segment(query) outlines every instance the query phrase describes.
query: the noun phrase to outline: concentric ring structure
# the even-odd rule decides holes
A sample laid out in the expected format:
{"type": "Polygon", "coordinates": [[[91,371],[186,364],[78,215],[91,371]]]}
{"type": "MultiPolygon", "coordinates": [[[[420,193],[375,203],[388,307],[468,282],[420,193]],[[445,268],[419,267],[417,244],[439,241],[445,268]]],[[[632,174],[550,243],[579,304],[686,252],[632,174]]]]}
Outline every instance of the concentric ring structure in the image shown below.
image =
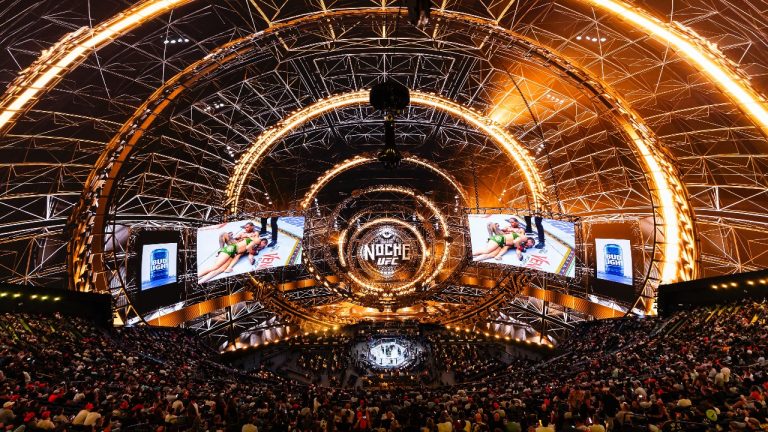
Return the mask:
{"type": "MultiPolygon", "coordinates": [[[[665,246],[659,252],[660,257],[654,260],[659,264],[660,280],[669,281],[688,278],[696,273],[696,243],[688,240],[693,238],[692,216],[686,204],[687,198],[677,179],[673,164],[665,158],[663,150],[656,148],[653,137],[617,94],[607,93],[607,89],[600,89],[600,82],[589,76],[584,82],[593,91],[603,90],[602,100],[614,100],[618,107],[615,117],[628,135],[642,161],[646,164],[645,171],[651,183],[651,192],[655,197],[655,209],[664,231],[657,244],[665,246]]],[[[118,150],[109,158],[102,158],[100,165],[104,167],[91,173],[92,194],[108,198],[110,194],[111,180],[121,166],[120,160],[128,156],[133,146],[162,111],[188,86],[194,85],[203,76],[210,73],[222,64],[238,58],[253,47],[247,46],[246,39],[231,42],[217,52],[192,65],[172,79],[135,113],[133,119],[125,124],[121,135],[116,136],[111,143],[118,150]],[[125,134],[131,134],[130,140],[125,138],[125,134]]],[[[267,130],[250,146],[241,160],[227,189],[230,212],[237,212],[239,196],[243,181],[269,146],[297,126],[323,113],[349,105],[367,101],[367,93],[361,92],[334,96],[293,114],[275,127],[267,130]]],[[[425,93],[412,95],[412,102],[436,107],[458,116],[484,131],[503,147],[523,172],[534,202],[533,207],[538,208],[544,194],[541,181],[526,153],[513,138],[490,119],[437,96],[425,93]]],[[[82,244],[74,244],[71,259],[80,257],[86,252],[82,244]]],[[[95,222],[95,236],[102,231],[101,218],[97,211],[95,222]]],[[[86,270],[72,265],[78,280],[86,270]]],[[[96,273],[100,273],[99,256],[96,252],[96,273]]],[[[86,194],[80,205],[95,199],[86,194]]],[[[100,208],[107,208],[107,202],[102,198],[100,208]]],[[[83,227],[77,231],[90,232],[89,227],[83,227]]],[[[79,220],[91,220],[86,216],[80,215],[79,220]]],[[[92,261],[87,257],[82,257],[81,262],[92,261]]]]}
{"type": "MultiPolygon", "coordinates": [[[[70,2],[31,1],[0,26],[2,96],[0,100],[0,175],[0,281],[113,293],[118,311],[125,311],[136,288],[129,264],[134,257],[130,240],[141,229],[175,229],[183,236],[183,250],[192,249],[195,227],[233,217],[288,211],[307,213],[310,221],[347,197],[349,190],[374,186],[377,178],[430,196],[455,224],[463,210],[499,207],[569,214],[579,218],[585,231],[577,277],[571,282],[536,274],[516,279],[514,294],[503,285],[512,278],[500,271],[469,265],[429,300],[454,322],[468,322],[462,311],[534,330],[544,318],[565,330],[570,319],[613,316],[611,300],[590,298],[587,289],[593,276],[593,235],[601,224],[623,224],[635,240],[635,294],[640,295],[637,307],[650,312],[659,283],[768,268],[768,138],[768,108],[765,97],[768,50],[765,16],[753,13],[751,2],[698,0],[626,2],[619,0],[437,2],[430,25],[417,30],[391,2],[368,2],[143,0],[127,8],[125,2],[105,0],[81,10],[70,2]],[[365,90],[386,76],[411,87],[417,101],[397,118],[398,145],[415,160],[392,175],[369,159],[381,143],[381,116],[366,106],[365,90]],[[484,305],[498,290],[509,294],[503,305],[484,305]]],[[[278,308],[294,305],[304,318],[339,297],[321,285],[312,285],[300,268],[285,284],[262,284],[259,292],[279,289],[282,297],[263,301],[239,295],[256,287],[245,278],[201,287],[188,272],[181,279],[186,297],[179,303],[146,316],[153,322],[171,319],[219,336],[224,320],[236,320],[243,331],[278,315],[264,308],[268,300],[278,308]]]]}
{"type": "MultiPolygon", "coordinates": [[[[317,180],[309,189],[300,202],[300,208],[306,210],[311,206],[313,200],[322,188],[330,182],[336,177],[344,172],[367,164],[378,163],[377,159],[371,155],[358,155],[350,159],[340,162],[324,173],[317,180]]],[[[409,155],[403,158],[403,163],[424,167],[442,177],[460,194],[464,203],[469,204],[468,198],[465,195],[465,191],[451,175],[432,163],[414,156],[409,155]]]]}
{"type": "MultiPolygon", "coordinates": [[[[350,197],[340,203],[327,218],[332,220],[337,218],[342,207],[346,206],[350,201],[366,195],[378,193],[391,193],[408,197],[418,202],[429,210],[429,216],[435,218],[435,228],[432,241],[443,240],[451,235],[450,227],[445,216],[435,203],[414,189],[392,185],[376,185],[368,188],[353,191],[350,197]]],[[[443,271],[450,257],[450,245],[444,244],[442,252],[430,273],[423,272],[409,282],[391,290],[387,295],[401,295],[413,291],[413,287],[422,282],[425,287],[429,287],[443,271]]],[[[355,230],[360,231],[376,223],[387,222],[400,225],[412,231],[422,247],[422,258],[424,261],[429,254],[428,249],[422,236],[412,227],[408,226],[404,220],[390,217],[375,217],[355,230]]],[[[342,269],[349,266],[345,253],[349,235],[349,227],[342,229],[334,243],[326,241],[325,248],[333,247],[337,248],[339,265],[342,269]]],[[[363,296],[370,293],[377,294],[382,294],[383,290],[371,284],[361,280],[349,271],[343,274],[339,271],[341,278],[348,278],[356,284],[363,296]]],[[[310,272],[319,277],[310,263],[310,272]]],[[[335,263],[329,263],[332,268],[336,268],[335,263]]],[[[423,267],[423,262],[419,267],[423,267]]]]}
{"type": "MultiPolygon", "coordinates": [[[[420,282],[427,276],[426,273],[420,271],[426,262],[429,256],[429,251],[422,235],[411,225],[400,219],[388,218],[376,218],[361,226],[357,231],[363,231],[375,225],[386,223],[399,226],[409,231],[413,234],[421,248],[421,253],[419,259],[420,262],[418,266],[419,273],[410,281],[403,283],[385,291],[380,288],[360,279],[357,275],[352,272],[348,272],[348,277],[360,286],[367,289],[376,294],[382,294],[382,293],[398,295],[403,292],[409,291],[414,286],[420,282]]],[[[338,244],[340,256],[344,255],[346,245],[343,242],[338,244]]]]}

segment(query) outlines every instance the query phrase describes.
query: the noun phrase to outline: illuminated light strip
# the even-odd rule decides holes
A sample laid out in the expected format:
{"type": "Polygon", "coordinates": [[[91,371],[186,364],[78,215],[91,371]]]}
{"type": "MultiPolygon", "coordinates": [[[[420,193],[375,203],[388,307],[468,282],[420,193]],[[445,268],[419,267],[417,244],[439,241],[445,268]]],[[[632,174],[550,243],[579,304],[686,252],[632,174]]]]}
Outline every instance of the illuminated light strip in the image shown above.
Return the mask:
{"type": "MultiPolygon", "coordinates": [[[[126,33],[166,12],[195,0],[145,0],[140,3],[121,12],[91,30],[85,27],[66,35],[40,56],[34,63],[22,71],[20,75],[9,87],[0,102],[0,134],[12,126],[14,117],[31,108],[39,95],[51,89],[67,73],[94,51],[126,33]]],[[[704,45],[689,42],[692,38],[683,31],[694,32],[675,21],[676,27],[671,24],[662,22],[645,11],[630,6],[619,0],[579,0],[599,7],[632,24],[654,38],[670,44],[700,70],[704,72],[724,91],[759,125],[764,134],[768,135],[768,113],[765,100],[727,64],[727,60],[713,44],[704,45]]],[[[451,17],[463,15],[439,10],[434,14],[451,17]]],[[[371,11],[388,13],[387,9],[383,7],[371,11]]],[[[329,15],[334,11],[324,11],[323,16],[329,15]]],[[[488,23],[497,24],[487,20],[479,19],[488,23]]]]}
{"type": "MultiPolygon", "coordinates": [[[[603,86],[599,81],[594,81],[589,84],[603,96],[603,100],[615,102],[619,109],[614,111],[614,117],[627,136],[648,181],[654,209],[654,218],[658,214],[662,220],[663,239],[656,239],[654,244],[661,247],[661,256],[658,261],[654,253],[653,261],[659,263],[658,278],[660,283],[670,283],[682,280],[691,280],[697,276],[698,249],[695,238],[694,215],[687,196],[687,192],[674,163],[674,158],[668,154],[643,122],[641,117],[631,109],[614,89],[603,86]]],[[[650,281],[646,281],[643,294],[653,297],[655,286],[649,286],[650,281]]],[[[607,107],[612,105],[606,101],[607,107]]],[[[651,312],[647,307],[645,312],[651,312]]]]}
{"type": "MultiPolygon", "coordinates": [[[[411,225],[399,219],[391,218],[379,218],[369,221],[361,226],[357,231],[362,231],[374,225],[382,223],[390,223],[403,226],[412,232],[416,237],[422,249],[421,262],[419,265],[419,273],[423,267],[429,254],[426,243],[420,233],[411,225]]],[[[426,275],[422,274],[411,281],[403,285],[390,288],[385,290],[374,286],[369,285],[357,278],[351,271],[346,274],[360,286],[365,288],[372,292],[380,293],[385,292],[392,292],[397,294],[408,293],[409,289],[419,282],[426,275]]],[[[344,244],[339,242],[339,256],[343,255],[344,244]]]]}
{"type": "Polygon", "coordinates": [[[25,112],[33,106],[38,97],[55,86],[63,77],[67,73],[76,67],[91,53],[133,29],[158,16],[194,0],[146,0],[121,12],[94,28],[83,27],[66,35],[50,48],[44,51],[34,63],[22,71],[9,87],[0,102],[0,134],[8,130],[17,116],[25,112]]]}
{"type": "MultiPolygon", "coordinates": [[[[681,243],[692,244],[696,241],[693,237],[693,223],[690,217],[690,210],[684,187],[680,182],[679,177],[666,175],[670,172],[674,172],[675,168],[661,155],[653,154],[646,138],[641,136],[633,127],[625,127],[625,132],[629,134],[638,152],[646,166],[647,174],[650,174],[653,188],[650,192],[658,195],[657,206],[664,222],[664,240],[663,247],[665,260],[661,263],[660,283],[667,283],[690,279],[694,274],[694,269],[683,269],[679,267],[682,251],[681,243]],[[684,239],[682,233],[687,233],[684,239]],[[689,211],[683,211],[683,207],[689,211]]],[[[683,257],[687,263],[691,263],[692,257],[683,257]]]]}
{"type": "MultiPolygon", "coordinates": [[[[345,228],[341,233],[337,241],[337,247],[339,251],[341,251],[346,240],[346,236],[349,228],[345,228]]],[[[347,266],[346,261],[343,255],[344,254],[339,254],[339,260],[342,267],[346,268],[347,266]]]]}
{"type": "MultiPolygon", "coordinates": [[[[352,169],[365,164],[377,162],[375,157],[367,155],[357,155],[357,156],[339,163],[323,174],[307,192],[301,202],[301,209],[307,209],[310,205],[312,200],[327,183],[344,171],[352,169]]],[[[452,177],[444,171],[430,162],[422,160],[414,156],[406,156],[403,160],[403,162],[420,166],[430,170],[442,177],[451,184],[462,197],[465,203],[468,201],[464,191],[452,177]]]]}
{"type": "MultiPolygon", "coordinates": [[[[695,65],[696,69],[705,73],[761,128],[764,134],[768,135],[768,112],[764,98],[757,92],[726,63],[727,61],[717,48],[711,45],[703,46],[691,42],[692,38],[680,30],[667,23],[662,22],[646,12],[630,6],[619,0],[587,0],[591,3],[613,13],[618,18],[626,21],[643,30],[650,36],[670,44],[678,54],[682,54],[695,65]]],[[[675,22],[678,27],[692,33],[693,31],[679,23],[675,22]]]]}
{"type": "MultiPolygon", "coordinates": [[[[284,138],[292,131],[307,122],[324,114],[352,105],[369,104],[369,92],[364,90],[331,96],[330,98],[320,100],[292,114],[260,134],[238,161],[226,190],[227,202],[231,213],[237,213],[241,193],[250,173],[256,165],[278,141],[284,138]]],[[[534,160],[527,148],[523,146],[508,132],[500,125],[478,112],[435,94],[411,90],[410,95],[411,104],[426,106],[437,109],[462,119],[494,140],[518,166],[522,173],[533,199],[535,208],[542,208],[545,202],[546,189],[540,177],[534,160]]]]}

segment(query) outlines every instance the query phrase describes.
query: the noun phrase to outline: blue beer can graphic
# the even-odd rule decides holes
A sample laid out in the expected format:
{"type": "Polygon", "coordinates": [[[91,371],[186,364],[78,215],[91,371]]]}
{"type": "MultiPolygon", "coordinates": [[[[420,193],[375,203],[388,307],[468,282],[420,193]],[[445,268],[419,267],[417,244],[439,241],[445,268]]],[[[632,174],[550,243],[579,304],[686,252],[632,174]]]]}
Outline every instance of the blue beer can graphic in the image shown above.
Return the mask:
{"type": "Polygon", "coordinates": [[[167,249],[163,248],[152,250],[151,258],[150,277],[150,282],[153,283],[157,281],[161,281],[169,277],[169,254],[167,249]]]}
{"type": "Polygon", "coordinates": [[[624,276],[623,261],[624,263],[622,247],[612,243],[610,244],[606,244],[604,248],[605,264],[605,273],[622,277],[624,276]]]}

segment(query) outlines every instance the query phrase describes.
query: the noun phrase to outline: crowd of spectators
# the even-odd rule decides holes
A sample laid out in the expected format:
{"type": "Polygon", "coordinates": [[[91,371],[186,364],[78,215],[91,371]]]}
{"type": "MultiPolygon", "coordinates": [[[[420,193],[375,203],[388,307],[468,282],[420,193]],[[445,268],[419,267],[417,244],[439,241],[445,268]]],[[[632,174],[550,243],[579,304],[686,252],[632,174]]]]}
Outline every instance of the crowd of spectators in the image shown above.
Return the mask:
{"type": "Polygon", "coordinates": [[[506,363],[499,359],[498,345],[492,346],[481,339],[473,340],[467,340],[463,338],[459,340],[451,339],[450,334],[436,333],[428,337],[437,370],[440,371],[453,372],[455,380],[458,383],[480,378],[493,372],[500,371],[506,367],[506,363]]]}
{"type": "MultiPolygon", "coordinates": [[[[218,363],[217,356],[194,336],[183,331],[146,328],[103,331],[81,320],[18,314],[0,316],[0,424],[4,430],[145,430],[246,431],[396,431],[539,432],[569,430],[760,430],[768,427],[765,395],[768,390],[766,355],[768,348],[768,306],[764,303],[745,302],[711,309],[704,308],[678,314],[665,321],[658,318],[636,318],[590,323],[576,330],[555,357],[531,366],[521,363],[501,373],[455,387],[364,390],[298,385],[265,372],[243,373],[218,363]]],[[[448,352],[444,358],[454,358],[461,354],[448,352]]]]}
{"type": "Polygon", "coordinates": [[[297,360],[297,365],[306,371],[316,375],[324,374],[333,375],[338,375],[344,372],[349,365],[349,347],[345,345],[343,346],[335,346],[330,348],[310,350],[302,350],[299,354],[297,360]]]}

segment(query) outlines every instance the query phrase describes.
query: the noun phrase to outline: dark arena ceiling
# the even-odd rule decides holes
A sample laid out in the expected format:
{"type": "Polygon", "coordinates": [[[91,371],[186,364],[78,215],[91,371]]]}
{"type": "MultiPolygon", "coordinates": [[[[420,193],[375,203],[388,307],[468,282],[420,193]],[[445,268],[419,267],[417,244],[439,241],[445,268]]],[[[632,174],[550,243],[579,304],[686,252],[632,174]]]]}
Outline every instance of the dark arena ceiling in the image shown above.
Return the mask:
{"type": "Polygon", "coordinates": [[[413,318],[455,325],[481,325],[500,333],[534,335],[553,342],[576,321],[619,315],[629,310],[650,313],[658,284],[768,268],[768,104],[764,98],[768,81],[768,3],[761,1],[490,0],[478,1],[434,0],[430,23],[418,28],[409,22],[404,1],[246,0],[43,1],[10,0],[0,9],[0,78],[4,93],[0,102],[0,282],[112,292],[120,321],[192,326],[227,343],[235,333],[240,344],[264,329],[297,324],[324,327],[369,319],[413,318]],[[393,300],[354,296],[329,246],[338,238],[330,225],[375,218],[418,219],[446,265],[414,294],[393,300]],[[491,208],[534,210],[578,221],[576,278],[569,278],[474,263],[467,256],[466,213],[491,208]],[[304,263],[275,272],[253,273],[199,285],[195,266],[195,231],[201,226],[280,213],[306,216],[304,263]],[[179,231],[182,261],[177,295],[161,310],[136,307],[137,232],[179,231]],[[593,291],[596,234],[607,226],[623,227],[635,238],[634,287],[629,299],[593,291]],[[367,90],[385,79],[396,80],[411,89],[411,105],[397,117],[396,143],[407,159],[393,171],[373,160],[383,141],[382,114],[368,105],[367,90]]]}

